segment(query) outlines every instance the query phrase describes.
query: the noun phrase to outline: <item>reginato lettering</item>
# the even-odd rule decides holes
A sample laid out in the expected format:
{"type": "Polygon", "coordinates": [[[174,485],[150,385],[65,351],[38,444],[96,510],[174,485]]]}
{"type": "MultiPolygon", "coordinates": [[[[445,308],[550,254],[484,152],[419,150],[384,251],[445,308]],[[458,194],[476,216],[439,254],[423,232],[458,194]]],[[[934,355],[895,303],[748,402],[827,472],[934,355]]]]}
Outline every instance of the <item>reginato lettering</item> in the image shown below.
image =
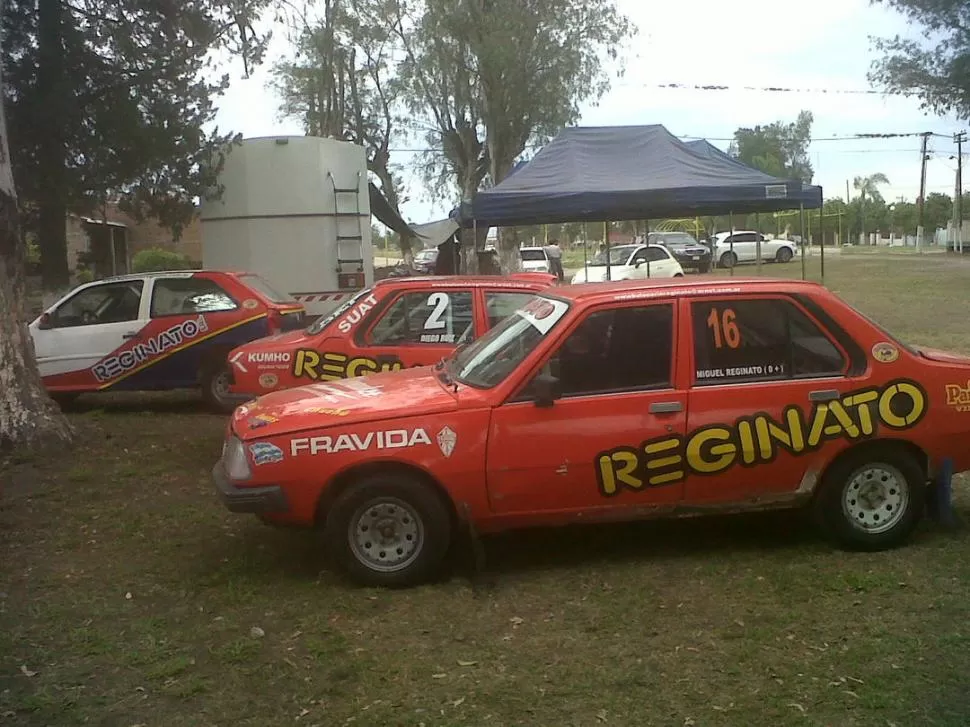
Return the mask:
{"type": "Polygon", "coordinates": [[[99,382],[108,382],[167,352],[207,332],[208,328],[204,316],[200,316],[181,322],[144,341],[136,341],[129,349],[105,358],[90,369],[99,382]]]}

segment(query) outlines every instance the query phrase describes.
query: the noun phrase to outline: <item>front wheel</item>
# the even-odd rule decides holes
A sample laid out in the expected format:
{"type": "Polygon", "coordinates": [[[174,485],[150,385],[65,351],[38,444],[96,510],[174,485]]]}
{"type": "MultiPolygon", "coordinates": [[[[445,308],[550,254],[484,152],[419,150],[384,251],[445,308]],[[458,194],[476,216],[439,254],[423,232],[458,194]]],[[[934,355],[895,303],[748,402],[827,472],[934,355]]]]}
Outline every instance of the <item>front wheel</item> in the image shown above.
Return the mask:
{"type": "Polygon", "coordinates": [[[793,254],[791,249],[787,247],[783,247],[778,250],[776,254],[776,258],[777,262],[782,263],[786,263],[791,261],[793,257],[793,254]]]}
{"type": "Polygon", "coordinates": [[[365,586],[402,587],[417,585],[430,579],[437,573],[449,549],[452,529],[451,518],[442,497],[430,486],[407,474],[378,474],[363,478],[340,494],[330,509],[325,526],[325,537],[328,549],[341,569],[354,581],[365,586]]]}
{"type": "Polygon", "coordinates": [[[816,504],[817,517],[829,536],[842,547],[852,550],[877,551],[896,547],[907,540],[919,522],[924,512],[926,476],[912,454],[887,447],[859,451],[836,463],[824,477],[816,504]]]}

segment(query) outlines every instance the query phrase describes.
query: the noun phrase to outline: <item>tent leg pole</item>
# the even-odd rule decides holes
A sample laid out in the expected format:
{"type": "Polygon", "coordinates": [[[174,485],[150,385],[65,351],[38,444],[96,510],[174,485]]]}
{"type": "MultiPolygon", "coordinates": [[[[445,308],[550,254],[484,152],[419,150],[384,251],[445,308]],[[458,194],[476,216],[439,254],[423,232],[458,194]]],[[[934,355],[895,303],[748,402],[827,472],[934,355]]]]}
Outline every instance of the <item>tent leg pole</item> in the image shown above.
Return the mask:
{"type": "Polygon", "coordinates": [[[755,229],[757,234],[756,241],[757,274],[761,276],[762,256],[762,247],[760,227],[760,213],[755,212],[755,229]]]}
{"type": "Polygon", "coordinates": [[[583,225],[583,243],[584,265],[584,280],[588,281],[588,239],[587,224],[584,220],[583,225]]]}
{"type": "Polygon", "coordinates": [[[802,280],[807,280],[806,274],[805,237],[805,221],[804,204],[800,204],[800,226],[801,240],[800,244],[801,254],[801,264],[802,280]]]}
{"type": "Polygon", "coordinates": [[[609,221],[604,221],[603,225],[606,256],[606,280],[611,282],[610,248],[609,233],[609,221]]]}
{"type": "Polygon", "coordinates": [[[729,225],[731,234],[730,235],[729,249],[731,257],[730,276],[734,276],[734,269],[735,265],[733,264],[734,260],[733,246],[734,242],[733,238],[734,236],[734,220],[733,211],[729,211],[729,225]]]}
{"type": "Polygon", "coordinates": [[[650,278],[651,276],[651,264],[649,250],[650,221],[648,220],[644,220],[644,237],[645,243],[648,247],[647,262],[647,277],[650,278]]]}
{"type": "Polygon", "coordinates": [[[819,225],[820,249],[820,280],[824,286],[825,268],[825,252],[824,215],[824,208],[820,208],[819,225]]]}

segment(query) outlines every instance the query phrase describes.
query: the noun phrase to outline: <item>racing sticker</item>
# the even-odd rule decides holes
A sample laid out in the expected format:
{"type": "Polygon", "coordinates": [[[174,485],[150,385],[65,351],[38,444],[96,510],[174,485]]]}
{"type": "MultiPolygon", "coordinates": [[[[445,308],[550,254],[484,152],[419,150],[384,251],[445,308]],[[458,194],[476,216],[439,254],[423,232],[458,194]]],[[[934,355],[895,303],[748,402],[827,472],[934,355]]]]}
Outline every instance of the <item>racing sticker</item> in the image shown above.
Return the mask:
{"type": "Polygon", "coordinates": [[[436,436],[436,441],[443,455],[447,458],[451,456],[457,443],[457,434],[447,425],[440,430],[436,436]]]}
{"type": "Polygon", "coordinates": [[[129,349],[105,358],[90,369],[98,382],[105,383],[134,370],[141,365],[158,357],[170,350],[186,343],[207,332],[208,328],[204,315],[178,323],[145,341],[136,342],[129,349]]]}
{"type": "Polygon", "coordinates": [[[354,326],[362,320],[364,316],[374,308],[377,304],[377,300],[375,295],[372,293],[358,303],[342,318],[338,324],[338,330],[345,334],[350,332],[354,326]]]}
{"type": "Polygon", "coordinates": [[[524,306],[517,310],[516,314],[523,318],[536,328],[541,334],[545,335],[565,313],[568,308],[568,304],[562,301],[536,297],[524,306]]]}
{"type": "Polygon", "coordinates": [[[276,374],[266,373],[259,376],[258,382],[261,387],[265,389],[271,389],[277,386],[279,382],[279,378],[276,374]]]}
{"type": "Polygon", "coordinates": [[[244,351],[239,351],[230,358],[230,363],[243,373],[248,373],[251,366],[259,370],[289,370],[293,354],[287,351],[252,352],[248,354],[244,351]]]}
{"type": "Polygon", "coordinates": [[[324,384],[307,385],[309,389],[331,404],[339,404],[343,401],[353,401],[381,396],[384,391],[378,386],[372,386],[362,379],[348,379],[343,381],[324,384]]]}
{"type": "MultiPolygon", "coordinates": [[[[853,391],[834,401],[815,404],[808,416],[799,406],[786,406],[780,421],[763,412],[740,418],[732,424],[715,424],[697,429],[685,436],[672,435],[644,441],[638,447],[622,446],[596,454],[594,466],[600,491],[604,497],[616,496],[624,489],[632,491],[682,482],[689,475],[718,475],[737,465],[751,467],[772,462],[781,451],[797,456],[819,449],[825,442],[840,438],[855,441],[873,436],[882,427],[898,431],[910,429],[920,422],[928,409],[928,395],[916,382],[900,379],[878,388],[874,387],[853,391]]],[[[966,404],[970,409],[970,382],[968,382],[966,404]]]]}
{"type": "Polygon", "coordinates": [[[355,452],[407,448],[418,446],[432,445],[432,441],[423,427],[416,429],[400,429],[369,432],[361,435],[355,434],[344,434],[292,439],[290,443],[291,456],[297,457],[302,453],[311,455],[336,453],[346,451],[355,452]]]}
{"type": "Polygon", "coordinates": [[[946,404],[961,413],[970,412],[970,379],[965,386],[958,384],[945,384],[946,400],[946,404]]]}
{"type": "Polygon", "coordinates": [[[314,381],[333,381],[381,372],[402,370],[404,363],[397,357],[382,357],[380,360],[364,356],[354,356],[333,352],[320,353],[311,349],[298,349],[294,355],[292,373],[295,378],[305,378],[314,381]]]}
{"type": "Polygon", "coordinates": [[[278,421],[277,417],[269,414],[261,413],[249,419],[249,425],[250,429],[254,429],[263,427],[278,421]]]}
{"type": "Polygon", "coordinates": [[[891,363],[895,361],[899,358],[899,351],[897,347],[890,343],[886,342],[881,342],[874,345],[871,350],[872,354],[874,360],[881,363],[891,363]]]}
{"type": "Polygon", "coordinates": [[[249,446],[250,452],[253,458],[254,464],[258,466],[269,464],[278,463],[284,459],[284,454],[281,448],[270,442],[257,442],[249,446]]]}
{"type": "Polygon", "coordinates": [[[242,307],[247,310],[251,310],[257,308],[259,305],[258,301],[250,298],[243,301],[242,307]]]}

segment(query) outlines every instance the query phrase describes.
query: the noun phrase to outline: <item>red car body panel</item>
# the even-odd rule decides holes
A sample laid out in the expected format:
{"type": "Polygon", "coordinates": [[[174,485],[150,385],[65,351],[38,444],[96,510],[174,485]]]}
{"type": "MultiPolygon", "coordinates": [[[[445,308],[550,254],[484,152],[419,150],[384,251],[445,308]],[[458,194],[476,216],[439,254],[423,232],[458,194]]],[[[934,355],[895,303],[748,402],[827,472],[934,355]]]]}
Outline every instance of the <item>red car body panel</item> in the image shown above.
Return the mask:
{"type": "Polygon", "coordinates": [[[332,381],[380,372],[433,364],[454,351],[456,342],[377,345],[368,340],[374,327],[384,313],[399,297],[424,290],[430,294],[465,292],[471,293],[474,338],[480,338],[489,328],[485,297],[486,293],[514,293],[527,294],[545,289],[557,280],[555,276],[542,273],[521,273],[505,277],[435,277],[393,278],[380,281],[357,297],[353,303],[316,334],[297,331],[252,342],[231,351],[229,357],[233,378],[231,389],[236,394],[260,395],[318,381],[332,381]]]}
{"type": "Polygon", "coordinates": [[[897,440],[924,453],[930,476],[948,458],[955,472],[970,470],[970,449],[964,444],[970,425],[970,357],[906,348],[817,283],[738,279],[701,285],[680,280],[610,283],[554,288],[543,294],[569,302],[570,310],[523,362],[495,388],[481,389],[448,380],[443,370],[428,368],[377,374],[361,379],[315,384],[264,396],[234,412],[228,434],[242,439],[251,453],[253,479],[235,484],[240,489],[279,484],[289,501],[289,510],[265,516],[279,522],[313,524],[319,516],[322,497],[350,471],[381,463],[418,470],[441,487],[461,514],[483,532],[526,526],[790,506],[809,498],[825,469],[844,451],[865,441],[897,440]],[[653,304],[674,306],[673,382],[663,389],[557,399],[550,407],[514,398],[591,311],[653,304]],[[836,375],[741,383],[726,380],[702,383],[694,358],[695,333],[691,305],[715,306],[749,300],[788,300],[819,326],[846,361],[846,369],[836,375]],[[260,447],[269,447],[275,456],[262,462],[254,458],[260,447]]]}

